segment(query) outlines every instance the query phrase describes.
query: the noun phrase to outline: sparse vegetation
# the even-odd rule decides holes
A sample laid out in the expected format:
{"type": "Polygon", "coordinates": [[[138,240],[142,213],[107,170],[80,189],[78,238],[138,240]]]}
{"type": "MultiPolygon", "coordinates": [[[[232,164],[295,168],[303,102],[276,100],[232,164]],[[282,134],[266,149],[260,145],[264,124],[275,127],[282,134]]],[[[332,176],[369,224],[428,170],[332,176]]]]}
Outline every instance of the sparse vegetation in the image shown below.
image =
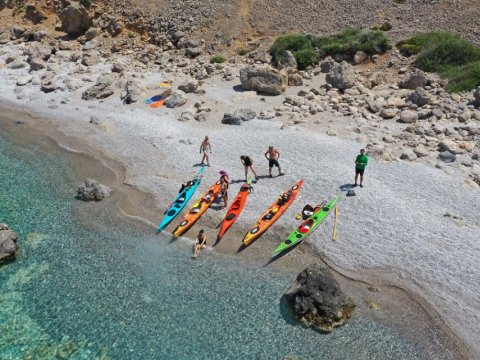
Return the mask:
{"type": "Polygon", "coordinates": [[[381,30],[348,30],[335,35],[324,37],[316,37],[311,35],[293,34],[284,35],[277,38],[270,50],[274,63],[278,63],[278,60],[285,50],[290,50],[294,55],[298,63],[299,69],[303,69],[318,62],[318,61],[326,56],[339,54],[348,59],[352,60],[357,51],[362,51],[369,55],[384,52],[391,48],[390,41],[381,30]]]}
{"type": "Polygon", "coordinates": [[[241,49],[240,50],[239,48],[238,53],[240,56],[244,56],[248,54],[250,52],[247,49],[243,48],[241,49]]]}
{"type": "Polygon", "coordinates": [[[134,33],[130,31],[129,31],[127,35],[130,39],[135,37],[135,33],[134,33]]]}
{"type": "Polygon", "coordinates": [[[225,56],[220,54],[219,55],[215,55],[210,58],[210,63],[224,63],[226,60],[225,56]]]}
{"type": "Polygon", "coordinates": [[[436,72],[449,79],[447,90],[451,92],[468,91],[480,85],[480,48],[458,34],[452,33],[432,32],[430,33],[418,34],[398,43],[397,46],[405,56],[416,55],[415,64],[420,69],[431,72],[436,72]]]}

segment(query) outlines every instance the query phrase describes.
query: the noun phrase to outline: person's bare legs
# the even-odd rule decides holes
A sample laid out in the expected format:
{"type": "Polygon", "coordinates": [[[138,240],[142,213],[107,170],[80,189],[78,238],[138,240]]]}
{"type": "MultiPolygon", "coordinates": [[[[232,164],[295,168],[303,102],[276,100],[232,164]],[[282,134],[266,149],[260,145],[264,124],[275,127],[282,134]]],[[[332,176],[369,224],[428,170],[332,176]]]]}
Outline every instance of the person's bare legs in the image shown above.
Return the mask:
{"type": "Polygon", "coordinates": [[[360,174],[360,187],[363,187],[363,176],[364,175],[360,174]]]}
{"type": "Polygon", "coordinates": [[[279,176],[284,174],[282,172],[281,169],[281,168],[282,167],[278,166],[279,176]]]}
{"type": "Polygon", "coordinates": [[[357,186],[357,182],[359,174],[357,171],[355,174],[355,182],[354,186],[357,186]]]}
{"type": "Polygon", "coordinates": [[[251,166],[250,167],[255,177],[255,179],[258,179],[258,177],[253,167],[253,165],[251,166]]]}
{"type": "Polygon", "coordinates": [[[272,177],[272,167],[269,167],[269,177],[272,177]]]}
{"type": "Polygon", "coordinates": [[[226,194],[222,196],[222,198],[224,202],[224,208],[226,208],[228,204],[228,194],[227,196],[226,194]]]}
{"type": "Polygon", "coordinates": [[[206,162],[207,166],[210,166],[209,159],[209,157],[207,153],[205,152],[204,152],[202,160],[202,164],[206,163],[205,162],[206,159],[206,162]]]}

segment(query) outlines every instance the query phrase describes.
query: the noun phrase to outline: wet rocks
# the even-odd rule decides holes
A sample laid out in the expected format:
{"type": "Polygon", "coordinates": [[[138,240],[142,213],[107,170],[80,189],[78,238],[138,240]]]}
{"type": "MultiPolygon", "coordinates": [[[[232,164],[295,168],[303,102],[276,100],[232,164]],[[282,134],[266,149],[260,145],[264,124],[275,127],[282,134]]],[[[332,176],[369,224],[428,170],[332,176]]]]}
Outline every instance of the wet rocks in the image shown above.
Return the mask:
{"type": "Polygon", "coordinates": [[[14,258],[19,248],[17,244],[18,236],[13,230],[9,229],[7,225],[0,223],[0,264],[7,260],[14,258]]]}
{"type": "Polygon", "coordinates": [[[233,125],[241,125],[244,121],[248,121],[253,119],[256,117],[256,113],[252,110],[248,109],[238,109],[231,113],[229,112],[224,114],[223,118],[221,122],[224,124],[233,125]]]}
{"type": "Polygon", "coordinates": [[[86,179],[85,183],[77,189],[77,194],[76,198],[80,200],[87,201],[100,201],[105,199],[111,196],[112,192],[110,188],[105,185],[101,184],[96,181],[92,179],[86,179]]]}
{"type": "Polygon", "coordinates": [[[174,108],[183,106],[187,101],[187,97],[186,97],[184,92],[180,90],[176,90],[178,91],[172,91],[171,95],[169,96],[165,102],[165,106],[168,108],[174,108]]]}
{"type": "Polygon", "coordinates": [[[334,64],[326,76],[326,82],[334,88],[340,90],[344,90],[353,87],[355,84],[355,78],[352,66],[345,62],[340,63],[342,64],[334,64]]]}
{"type": "Polygon", "coordinates": [[[92,25],[92,20],[89,15],[87,10],[81,5],[79,3],[71,2],[67,7],[62,10],[59,16],[62,23],[62,30],[68,34],[72,36],[79,36],[84,34],[92,25]]]}
{"type": "Polygon", "coordinates": [[[322,331],[327,332],[331,332],[334,327],[342,325],[346,320],[350,318],[355,307],[355,305],[351,299],[345,295],[334,278],[329,270],[317,264],[313,264],[301,272],[295,281],[284,294],[284,298],[293,312],[304,324],[317,328],[322,331]]]}
{"type": "Polygon", "coordinates": [[[255,68],[257,67],[247,67],[240,70],[240,79],[242,87],[247,90],[253,90],[261,93],[273,95],[279,95],[286,91],[288,80],[286,74],[281,73],[273,68],[267,67],[255,68]]]}

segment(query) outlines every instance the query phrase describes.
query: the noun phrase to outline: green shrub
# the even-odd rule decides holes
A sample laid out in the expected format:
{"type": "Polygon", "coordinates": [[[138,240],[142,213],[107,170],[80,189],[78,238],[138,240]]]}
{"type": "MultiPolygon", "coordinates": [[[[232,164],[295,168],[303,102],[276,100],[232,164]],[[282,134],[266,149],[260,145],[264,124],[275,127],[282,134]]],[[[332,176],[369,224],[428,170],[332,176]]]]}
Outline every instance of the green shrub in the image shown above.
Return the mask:
{"type": "Polygon", "coordinates": [[[215,55],[210,58],[210,63],[222,63],[226,61],[226,59],[224,55],[215,55]]]}
{"type": "Polygon", "coordinates": [[[270,53],[274,64],[278,64],[278,62],[285,50],[290,50],[294,55],[297,61],[299,68],[303,69],[318,62],[322,58],[329,55],[341,54],[346,58],[352,60],[357,51],[363,51],[369,55],[385,52],[391,48],[390,41],[381,30],[348,30],[335,35],[323,37],[316,37],[311,35],[295,34],[289,34],[278,37],[270,49],[270,53]]]}
{"type": "Polygon", "coordinates": [[[447,33],[432,32],[415,35],[398,43],[397,46],[403,54],[408,56],[417,54],[414,64],[420,69],[431,72],[436,72],[449,79],[449,84],[446,89],[451,92],[466,91],[473,89],[480,84],[480,48],[458,34],[452,33],[447,33]]]}
{"type": "Polygon", "coordinates": [[[247,49],[243,48],[238,50],[238,54],[241,56],[243,56],[249,53],[249,51],[247,49]]]}

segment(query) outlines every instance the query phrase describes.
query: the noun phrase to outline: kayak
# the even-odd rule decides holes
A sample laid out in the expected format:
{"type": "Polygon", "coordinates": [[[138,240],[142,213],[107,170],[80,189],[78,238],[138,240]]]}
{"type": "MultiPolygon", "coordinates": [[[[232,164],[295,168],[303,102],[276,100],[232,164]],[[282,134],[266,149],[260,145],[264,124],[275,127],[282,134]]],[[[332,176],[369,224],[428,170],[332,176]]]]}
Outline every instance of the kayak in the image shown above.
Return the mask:
{"type": "Polygon", "coordinates": [[[250,182],[245,182],[241,187],[239,192],[236,196],[226,214],[222,222],[220,231],[217,237],[217,242],[219,241],[238,218],[243,210],[247,200],[248,196],[251,191],[251,187],[250,182]]]}
{"type": "Polygon", "coordinates": [[[263,234],[272,225],[279,219],[293,202],[303,184],[303,180],[300,180],[299,182],[289,189],[276,200],[262,215],[253,226],[251,230],[247,233],[242,241],[243,245],[247,246],[263,234]]]}
{"type": "Polygon", "coordinates": [[[205,212],[213,203],[219,194],[221,190],[221,186],[220,181],[218,181],[213,185],[203,194],[201,198],[196,201],[186,215],[182,219],[179,225],[174,229],[173,234],[174,237],[177,238],[182,235],[190,229],[195,223],[205,212]]]}
{"type": "Polygon", "coordinates": [[[284,241],[273,251],[272,256],[276,256],[283,251],[297,244],[314,232],[316,228],[320,225],[334,208],[340,197],[339,195],[331,200],[326,204],[318,209],[308,218],[299,225],[296,230],[289,235],[285,241],[284,241]]]}
{"type": "Polygon", "coordinates": [[[162,220],[157,229],[158,232],[162,231],[163,229],[167,227],[170,223],[183,209],[190,200],[198,187],[200,183],[202,175],[205,170],[205,166],[202,166],[199,171],[196,177],[191,180],[191,185],[184,188],[176,197],[165,213],[165,215],[162,220]]]}

